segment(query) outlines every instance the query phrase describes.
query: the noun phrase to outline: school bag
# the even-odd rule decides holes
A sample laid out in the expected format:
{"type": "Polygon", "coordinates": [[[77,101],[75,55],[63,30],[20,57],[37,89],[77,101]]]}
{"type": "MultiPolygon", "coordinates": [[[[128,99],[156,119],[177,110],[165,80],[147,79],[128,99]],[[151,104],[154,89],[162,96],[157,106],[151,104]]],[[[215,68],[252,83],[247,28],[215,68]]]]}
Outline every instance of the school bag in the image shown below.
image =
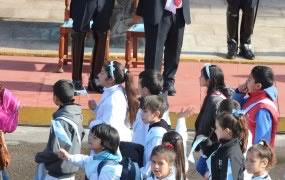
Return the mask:
{"type": "Polygon", "coordinates": [[[143,161],[144,151],[144,147],[143,145],[131,142],[127,142],[121,141],[119,147],[122,157],[126,157],[131,159],[132,161],[137,163],[140,168],[143,167],[143,161]]]}
{"type": "Polygon", "coordinates": [[[105,165],[115,165],[119,164],[123,166],[122,171],[120,179],[123,180],[141,180],[141,173],[139,167],[137,163],[132,161],[130,158],[124,157],[123,158],[121,162],[119,162],[119,163],[113,160],[105,160],[101,161],[98,165],[97,170],[98,178],[102,169],[105,165]]]}
{"type": "Polygon", "coordinates": [[[10,133],[14,131],[18,125],[19,115],[18,110],[19,112],[20,103],[14,95],[7,89],[2,89],[1,85],[0,87],[0,130],[2,130],[5,134],[6,132],[10,133]]]}

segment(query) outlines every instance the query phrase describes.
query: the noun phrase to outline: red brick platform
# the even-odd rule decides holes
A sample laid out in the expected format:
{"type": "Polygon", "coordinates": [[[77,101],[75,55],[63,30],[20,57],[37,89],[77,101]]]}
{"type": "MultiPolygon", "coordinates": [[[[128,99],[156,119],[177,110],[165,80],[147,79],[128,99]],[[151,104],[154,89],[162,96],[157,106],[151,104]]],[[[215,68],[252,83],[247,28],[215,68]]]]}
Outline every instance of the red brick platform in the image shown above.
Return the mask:
{"type": "MultiPolygon", "coordinates": [[[[0,81],[4,86],[13,91],[21,102],[22,106],[20,123],[31,125],[45,125],[49,124],[50,116],[56,107],[53,102],[52,95],[52,86],[58,79],[71,79],[71,65],[69,64],[65,66],[65,73],[55,73],[57,66],[57,58],[35,57],[13,56],[0,56],[0,81]]],[[[169,97],[170,111],[173,112],[178,112],[183,106],[194,106],[197,113],[199,111],[206,89],[200,87],[199,82],[200,71],[204,63],[198,62],[181,62],[177,74],[176,83],[177,95],[174,97],[169,97]]],[[[230,87],[234,88],[246,80],[251,70],[256,64],[211,63],[220,66],[224,72],[226,84],[230,87]]],[[[285,117],[285,65],[267,65],[272,67],[274,71],[276,79],[275,84],[279,91],[278,105],[280,112],[280,117],[285,117]]],[[[89,64],[85,63],[83,71],[83,77],[84,85],[87,85],[89,74],[89,64]]],[[[82,105],[84,109],[88,109],[87,103],[88,101],[88,97],[80,96],[82,97],[76,97],[76,102],[82,105]]],[[[143,67],[131,68],[130,70],[134,75],[137,82],[138,75],[143,69],[143,67]]],[[[90,93],[90,97],[99,100],[100,96],[99,94],[90,93]]],[[[279,130],[285,130],[283,127],[283,118],[281,118],[282,123],[280,125],[279,130]]],[[[87,117],[87,120],[90,119],[90,113],[87,117]]]]}

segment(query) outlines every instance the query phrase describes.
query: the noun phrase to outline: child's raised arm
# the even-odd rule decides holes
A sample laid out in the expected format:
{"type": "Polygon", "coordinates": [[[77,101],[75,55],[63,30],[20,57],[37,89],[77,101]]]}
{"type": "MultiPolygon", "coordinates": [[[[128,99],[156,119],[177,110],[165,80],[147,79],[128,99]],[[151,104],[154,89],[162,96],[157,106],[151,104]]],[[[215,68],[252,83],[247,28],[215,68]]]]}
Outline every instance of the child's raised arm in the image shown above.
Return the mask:
{"type": "Polygon", "coordinates": [[[184,106],[178,114],[177,116],[178,120],[180,118],[187,118],[192,115],[194,114],[194,107],[188,107],[188,108],[184,110],[184,106]]]}

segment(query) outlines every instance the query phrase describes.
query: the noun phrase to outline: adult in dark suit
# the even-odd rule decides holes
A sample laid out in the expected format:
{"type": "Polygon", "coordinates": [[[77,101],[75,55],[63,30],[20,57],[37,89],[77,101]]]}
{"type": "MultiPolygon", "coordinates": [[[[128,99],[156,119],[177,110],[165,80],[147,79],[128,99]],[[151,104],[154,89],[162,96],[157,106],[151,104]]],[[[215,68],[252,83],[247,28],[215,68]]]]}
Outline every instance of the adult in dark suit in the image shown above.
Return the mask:
{"type": "Polygon", "coordinates": [[[94,91],[101,93],[103,92],[103,87],[97,86],[96,82],[97,76],[100,72],[104,62],[105,49],[107,37],[107,33],[110,28],[109,22],[112,15],[114,4],[114,0],[71,0],[71,17],[73,20],[72,46],[72,79],[76,89],[78,90],[83,89],[82,84],[82,67],[83,63],[84,49],[85,37],[90,28],[90,21],[93,20],[92,30],[95,42],[93,49],[92,55],[91,66],[91,71],[88,84],[88,89],[94,91]]]}
{"type": "Polygon", "coordinates": [[[238,40],[239,18],[239,11],[242,10],[242,17],[240,31],[240,50],[239,55],[240,55],[245,58],[251,60],[255,58],[251,45],[251,36],[253,32],[257,2],[259,0],[227,0],[228,5],[227,8],[227,40],[228,50],[227,57],[228,59],[232,59],[236,58],[238,49],[238,40]]]}
{"type": "Polygon", "coordinates": [[[139,0],[137,11],[137,14],[143,17],[145,30],[145,57],[144,59],[145,69],[154,69],[160,72],[161,68],[163,55],[164,53],[164,70],[163,74],[164,80],[164,90],[168,90],[168,95],[173,96],[177,93],[174,87],[175,79],[175,75],[177,71],[180,58],[181,51],[183,40],[185,24],[190,24],[190,9],[189,0],[180,0],[181,4],[176,7],[176,13],[170,11],[165,9],[166,3],[172,3],[173,5],[175,0],[139,0]]]}

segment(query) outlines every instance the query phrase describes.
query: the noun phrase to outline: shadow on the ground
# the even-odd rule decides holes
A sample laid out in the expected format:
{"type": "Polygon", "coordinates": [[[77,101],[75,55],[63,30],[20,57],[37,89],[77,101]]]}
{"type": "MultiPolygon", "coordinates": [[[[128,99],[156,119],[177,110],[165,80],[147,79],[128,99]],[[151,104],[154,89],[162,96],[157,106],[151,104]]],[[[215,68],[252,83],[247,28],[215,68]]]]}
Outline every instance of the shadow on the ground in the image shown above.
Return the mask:
{"type": "MultiPolygon", "coordinates": [[[[47,63],[40,61],[42,62],[30,61],[32,62],[27,61],[9,60],[0,60],[0,70],[22,71],[35,72],[52,72],[56,73],[57,71],[58,66],[57,63],[57,59],[56,57],[54,63],[50,62],[45,62],[47,63]],[[38,68],[35,66],[40,66],[38,65],[42,65],[42,67],[38,68]]],[[[89,64],[91,63],[84,63],[83,68],[83,73],[89,73],[89,64]]],[[[71,63],[68,63],[68,65],[64,65],[63,69],[64,67],[65,72],[71,72],[72,70],[71,63]]]]}

